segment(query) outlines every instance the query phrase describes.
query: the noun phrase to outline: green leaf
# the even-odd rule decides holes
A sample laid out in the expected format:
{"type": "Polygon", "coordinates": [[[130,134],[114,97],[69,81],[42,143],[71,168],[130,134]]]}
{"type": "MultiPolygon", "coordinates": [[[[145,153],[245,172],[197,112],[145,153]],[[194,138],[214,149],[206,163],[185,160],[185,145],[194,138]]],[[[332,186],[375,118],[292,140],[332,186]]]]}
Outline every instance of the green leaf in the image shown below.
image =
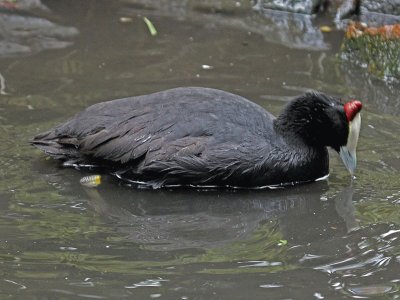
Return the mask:
{"type": "Polygon", "coordinates": [[[287,245],[288,241],[286,240],[279,240],[278,246],[282,246],[287,245]]]}
{"type": "Polygon", "coordinates": [[[151,35],[153,36],[157,35],[157,31],[154,25],[153,24],[148,18],[144,17],[143,18],[143,19],[147,26],[151,35]]]}

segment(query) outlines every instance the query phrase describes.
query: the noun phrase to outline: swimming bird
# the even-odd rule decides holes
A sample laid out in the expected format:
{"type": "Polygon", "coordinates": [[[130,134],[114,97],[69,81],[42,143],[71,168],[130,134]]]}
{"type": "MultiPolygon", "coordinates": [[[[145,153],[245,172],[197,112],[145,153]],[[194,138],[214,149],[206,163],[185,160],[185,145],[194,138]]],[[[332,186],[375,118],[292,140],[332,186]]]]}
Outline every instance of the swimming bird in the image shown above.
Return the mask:
{"type": "Polygon", "coordinates": [[[113,100],[92,105],[64,123],[33,138],[32,144],[56,159],[61,160],[64,166],[73,166],[79,168],[87,166],[97,166],[122,179],[146,185],[155,188],[178,185],[249,187],[253,188],[277,185],[286,185],[314,181],[329,174],[329,157],[327,146],[339,153],[347,169],[353,175],[356,165],[356,149],[360,128],[362,103],[356,99],[343,104],[340,100],[322,93],[313,91],[296,97],[286,105],[277,118],[260,106],[238,95],[215,89],[198,87],[181,87],[146,95],[113,100]]]}

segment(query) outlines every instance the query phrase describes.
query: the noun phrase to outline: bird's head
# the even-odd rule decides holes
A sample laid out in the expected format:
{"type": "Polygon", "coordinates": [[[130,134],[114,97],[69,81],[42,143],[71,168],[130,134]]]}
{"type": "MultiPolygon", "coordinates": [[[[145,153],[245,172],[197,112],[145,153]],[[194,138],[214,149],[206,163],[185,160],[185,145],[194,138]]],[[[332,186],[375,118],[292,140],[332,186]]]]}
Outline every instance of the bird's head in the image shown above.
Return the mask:
{"type": "Polygon", "coordinates": [[[360,112],[362,105],[360,101],[356,100],[352,100],[344,104],[339,100],[318,92],[309,92],[298,97],[289,103],[278,117],[276,122],[283,135],[300,137],[307,144],[311,146],[320,147],[329,146],[338,152],[349,172],[353,175],[356,167],[356,150],[361,124],[361,119],[360,112]]]}

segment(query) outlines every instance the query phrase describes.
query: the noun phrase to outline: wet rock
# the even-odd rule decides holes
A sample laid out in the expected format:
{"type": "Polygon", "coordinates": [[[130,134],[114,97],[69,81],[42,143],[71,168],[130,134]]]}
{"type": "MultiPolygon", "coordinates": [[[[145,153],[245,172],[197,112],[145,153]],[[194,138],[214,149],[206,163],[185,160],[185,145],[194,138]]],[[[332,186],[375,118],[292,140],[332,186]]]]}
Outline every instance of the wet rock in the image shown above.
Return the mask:
{"type": "Polygon", "coordinates": [[[361,9],[363,13],[371,12],[384,14],[395,15],[399,16],[400,14],[400,0],[385,0],[381,1],[371,0],[362,0],[360,6],[361,9]]]}
{"type": "Polygon", "coordinates": [[[358,20],[371,26],[380,26],[400,23],[400,0],[386,0],[382,1],[362,0],[331,0],[330,3],[334,7],[335,13],[335,22],[339,28],[346,28],[347,22],[342,22],[342,20],[351,19],[355,19],[356,15],[358,20]]]}
{"type": "Polygon", "coordinates": [[[323,3],[325,1],[319,0],[257,0],[256,6],[266,9],[278,10],[297,13],[310,14],[315,13],[318,9],[323,3]]]}
{"type": "Polygon", "coordinates": [[[400,0],[391,0],[379,1],[363,0],[360,5],[360,21],[364,22],[370,26],[380,26],[393,24],[400,23],[400,0]]]}
{"type": "Polygon", "coordinates": [[[369,26],[377,27],[387,25],[393,25],[397,23],[400,23],[400,16],[396,16],[387,14],[373,13],[364,13],[360,15],[359,20],[363,23],[368,25],[369,26]]]}
{"type": "Polygon", "coordinates": [[[336,1],[338,2],[334,4],[338,5],[334,8],[336,8],[335,22],[338,23],[343,19],[348,18],[352,15],[354,14],[358,14],[359,12],[359,8],[360,0],[342,0],[340,1],[336,1]]]}

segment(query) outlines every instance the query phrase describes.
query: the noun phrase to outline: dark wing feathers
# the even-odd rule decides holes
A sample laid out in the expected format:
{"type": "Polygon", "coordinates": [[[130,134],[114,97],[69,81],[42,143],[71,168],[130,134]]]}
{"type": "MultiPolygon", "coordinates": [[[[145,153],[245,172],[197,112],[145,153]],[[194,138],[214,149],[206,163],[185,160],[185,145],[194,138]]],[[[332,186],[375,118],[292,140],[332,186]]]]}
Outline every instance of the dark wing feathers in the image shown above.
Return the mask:
{"type": "MultiPolygon", "coordinates": [[[[58,159],[80,163],[92,163],[97,160],[113,162],[119,165],[126,165],[121,170],[135,174],[172,182],[174,178],[198,179],[202,183],[212,182],[214,178],[229,178],[240,172],[245,172],[258,164],[254,160],[255,154],[261,151],[259,140],[266,140],[260,135],[273,132],[271,128],[273,117],[260,107],[238,96],[217,90],[198,88],[180,88],[144,96],[134,97],[101,103],[91,106],[65,123],[43,134],[36,136],[32,143],[42,150],[58,159]],[[238,118],[238,111],[253,118],[238,118]]],[[[261,145],[265,148],[269,145],[261,145]]]]}
{"type": "MultiPolygon", "coordinates": [[[[243,182],[234,182],[230,179],[240,177],[239,175],[250,171],[258,162],[253,160],[255,151],[260,153],[261,149],[256,149],[253,145],[245,144],[239,146],[235,144],[225,143],[207,147],[204,149],[198,149],[198,145],[187,146],[178,151],[167,159],[155,159],[149,161],[138,169],[137,172],[150,178],[154,178],[155,173],[160,180],[164,180],[171,184],[178,183],[184,183],[185,180],[191,183],[199,184],[216,183],[230,182],[232,184],[241,185],[243,186],[247,184],[243,182]],[[185,152],[186,155],[179,155],[179,152],[185,152]],[[246,156],[242,156],[243,152],[246,156]]],[[[199,145],[204,144],[200,141],[199,145]]]]}

